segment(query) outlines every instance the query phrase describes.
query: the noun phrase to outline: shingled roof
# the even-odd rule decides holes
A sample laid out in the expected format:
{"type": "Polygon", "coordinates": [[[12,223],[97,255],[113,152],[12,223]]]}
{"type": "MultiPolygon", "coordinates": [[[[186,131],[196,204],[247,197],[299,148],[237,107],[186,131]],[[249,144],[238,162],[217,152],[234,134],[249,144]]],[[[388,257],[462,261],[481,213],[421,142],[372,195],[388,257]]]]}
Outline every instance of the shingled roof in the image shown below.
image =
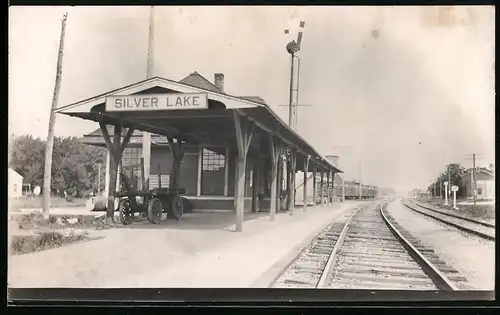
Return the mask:
{"type": "Polygon", "coordinates": [[[238,98],[244,99],[258,103],[265,105],[267,105],[267,102],[266,104],[265,100],[258,96],[238,96],[238,98]]]}
{"type": "MultiPolygon", "coordinates": [[[[87,135],[85,136],[102,136],[102,133],[100,128],[99,128],[87,135]]],[[[114,126],[112,125],[106,125],[107,130],[109,135],[114,135],[114,126]]],[[[138,136],[142,135],[142,131],[138,130],[134,130],[133,135],[134,136],[138,136]]],[[[123,128],[122,129],[122,136],[125,136],[127,133],[127,129],[123,128]]]]}
{"type": "Polygon", "coordinates": [[[179,81],[179,83],[181,83],[195,87],[215,92],[222,93],[216,86],[204,77],[197,72],[195,70],[194,72],[190,74],[190,75],[179,81]]]}

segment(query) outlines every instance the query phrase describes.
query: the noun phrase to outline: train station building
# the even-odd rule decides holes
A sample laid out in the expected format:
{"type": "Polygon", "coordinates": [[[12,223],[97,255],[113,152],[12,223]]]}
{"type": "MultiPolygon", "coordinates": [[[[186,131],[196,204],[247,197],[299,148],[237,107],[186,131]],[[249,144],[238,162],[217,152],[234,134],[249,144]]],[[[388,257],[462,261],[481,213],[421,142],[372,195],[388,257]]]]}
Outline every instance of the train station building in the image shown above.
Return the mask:
{"type": "Polygon", "coordinates": [[[316,150],[304,139],[281,120],[260,96],[233,96],[224,91],[224,75],[216,72],[213,83],[196,72],[181,80],[177,82],[156,76],[85,100],[58,108],[57,113],[99,122],[99,129],[81,138],[83,143],[107,148],[106,189],[109,205],[116,195],[116,190],[121,190],[119,169],[125,173],[134,189],[141,190],[163,187],[181,187],[185,189],[185,197],[191,201],[195,210],[211,209],[232,210],[236,211],[236,230],[242,230],[243,212],[269,211],[272,218],[278,209],[284,208],[293,213],[295,203],[290,200],[307,200],[306,188],[303,196],[295,196],[296,175],[299,170],[304,174],[305,186],[313,186],[313,205],[332,202],[334,174],[342,172],[339,168],[316,150]],[[307,180],[308,173],[320,181],[307,180]]]}

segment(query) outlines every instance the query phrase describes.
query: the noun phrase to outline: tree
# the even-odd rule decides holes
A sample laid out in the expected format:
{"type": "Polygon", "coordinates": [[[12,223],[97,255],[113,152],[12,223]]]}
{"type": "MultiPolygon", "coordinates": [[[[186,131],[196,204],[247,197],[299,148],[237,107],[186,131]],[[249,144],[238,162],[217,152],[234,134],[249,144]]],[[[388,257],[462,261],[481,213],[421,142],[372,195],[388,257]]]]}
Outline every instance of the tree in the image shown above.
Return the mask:
{"type": "Polygon", "coordinates": [[[32,187],[36,185],[42,186],[43,182],[43,175],[45,142],[39,138],[34,138],[30,135],[24,135],[15,138],[11,147],[11,153],[10,167],[20,174],[24,177],[24,182],[31,184],[32,187]]]}
{"type": "MultiPolygon", "coordinates": [[[[80,143],[76,137],[55,137],[54,141],[51,189],[60,193],[66,190],[70,195],[74,195],[79,198],[87,192],[97,190],[98,166],[98,162],[104,161],[106,156],[106,149],[87,145],[80,143]]],[[[24,177],[25,183],[42,186],[43,182],[45,142],[39,138],[35,139],[30,135],[25,135],[16,138],[12,141],[10,166],[24,177]]],[[[101,169],[101,187],[104,187],[104,166],[101,169]]]]}
{"type": "Polygon", "coordinates": [[[440,175],[436,181],[430,185],[428,189],[432,193],[434,193],[434,185],[436,185],[436,194],[439,195],[444,196],[445,192],[445,187],[444,182],[446,182],[450,179],[448,187],[449,190],[451,186],[455,185],[459,187],[459,191],[457,193],[457,197],[462,197],[466,196],[465,187],[463,182],[463,178],[466,172],[466,168],[457,163],[447,165],[443,172],[440,175]],[[448,178],[448,170],[450,175],[448,178]],[[441,192],[441,194],[438,193],[441,192]]]}

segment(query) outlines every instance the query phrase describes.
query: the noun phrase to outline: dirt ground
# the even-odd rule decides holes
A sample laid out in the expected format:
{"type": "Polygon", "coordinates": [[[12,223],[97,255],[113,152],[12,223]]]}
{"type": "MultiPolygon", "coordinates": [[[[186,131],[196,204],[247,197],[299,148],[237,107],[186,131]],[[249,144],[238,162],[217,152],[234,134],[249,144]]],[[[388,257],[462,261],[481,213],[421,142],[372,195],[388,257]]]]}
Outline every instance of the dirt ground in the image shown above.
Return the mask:
{"type": "Polygon", "coordinates": [[[494,290],[495,276],[495,242],[484,240],[474,236],[470,236],[453,228],[420,215],[405,207],[399,199],[389,204],[388,211],[400,225],[414,236],[418,238],[427,246],[435,250],[436,253],[451,266],[460,272],[461,275],[467,278],[470,286],[478,290],[494,290]]]}
{"type": "Polygon", "coordinates": [[[80,243],[46,251],[9,257],[8,272],[8,287],[189,287],[248,287],[271,266],[316,229],[319,230],[345,210],[360,203],[358,202],[347,202],[330,207],[309,208],[305,214],[302,209],[296,209],[293,217],[286,213],[277,214],[275,222],[271,222],[267,213],[245,214],[245,221],[242,234],[234,232],[235,215],[231,213],[198,213],[186,214],[181,221],[167,220],[158,225],[138,222],[124,228],[94,231],[91,235],[103,239],[80,243]]]}

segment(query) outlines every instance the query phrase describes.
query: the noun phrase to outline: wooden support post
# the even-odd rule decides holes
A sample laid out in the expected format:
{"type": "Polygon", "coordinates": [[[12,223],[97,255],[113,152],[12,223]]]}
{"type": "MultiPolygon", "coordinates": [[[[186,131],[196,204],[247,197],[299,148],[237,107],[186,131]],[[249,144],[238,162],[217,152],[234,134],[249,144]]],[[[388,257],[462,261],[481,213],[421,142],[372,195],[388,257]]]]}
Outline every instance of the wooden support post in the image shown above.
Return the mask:
{"type": "Polygon", "coordinates": [[[225,167],[224,172],[225,170],[224,179],[224,196],[228,197],[228,193],[229,175],[229,170],[230,152],[229,147],[226,147],[225,150],[225,167]]]}
{"type": "Polygon", "coordinates": [[[244,198],[245,186],[246,164],[247,155],[253,133],[256,124],[252,124],[252,129],[249,130],[247,121],[243,120],[237,110],[232,112],[235,125],[236,137],[238,150],[237,171],[237,189],[235,194],[236,206],[236,231],[241,232],[243,227],[244,211],[244,198]]]}
{"type": "Polygon", "coordinates": [[[332,190],[331,188],[332,194],[332,203],[335,203],[336,201],[337,195],[335,183],[335,172],[332,171],[332,190]]]}
{"type": "Polygon", "coordinates": [[[309,162],[310,156],[306,156],[308,157],[304,158],[304,162],[303,187],[303,207],[304,213],[307,209],[307,190],[308,172],[309,162]]]}
{"type": "Polygon", "coordinates": [[[283,169],[284,163],[282,155],[281,156],[282,152],[277,157],[277,181],[276,194],[277,210],[282,210],[281,197],[283,190],[283,169]]]}
{"type": "Polygon", "coordinates": [[[116,188],[118,184],[118,170],[120,163],[122,154],[129,141],[131,136],[133,132],[133,128],[129,128],[128,132],[123,141],[121,141],[121,125],[115,125],[114,130],[113,139],[112,143],[107,129],[105,124],[101,121],[99,121],[102,134],[107,146],[108,150],[110,153],[110,163],[109,172],[110,176],[108,190],[107,217],[107,222],[111,224],[114,220],[114,217],[116,193],[116,188]]]}
{"type": "Polygon", "coordinates": [[[162,165],[158,164],[158,188],[162,188],[161,177],[161,166],[162,165]]]}
{"type": "Polygon", "coordinates": [[[143,167],[144,174],[142,176],[143,180],[142,181],[144,190],[148,189],[149,184],[149,180],[151,173],[151,134],[146,132],[143,132],[142,137],[142,159],[141,163],[143,167]]]}
{"type": "Polygon", "coordinates": [[[110,180],[110,164],[111,154],[109,150],[107,148],[106,153],[106,160],[105,179],[105,188],[104,195],[106,199],[106,201],[109,197],[109,190],[110,184],[109,186],[110,180]]]}
{"type": "Polygon", "coordinates": [[[290,204],[289,215],[293,215],[295,204],[295,192],[296,166],[296,156],[297,152],[294,148],[291,152],[291,164],[290,183],[289,192],[290,200],[290,204]]]}
{"type": "Polygon", "coordinates": [[[144,162],[144,158],[143,157],[140,159],[141,169],[140,167],[141,173],[141,189],[139,190],[147,190],[148,188],[146,187],[145,170],[144,162]]]}
{"type": "Polygon", "coordinates": [[[327,175],[326,192],[326,202],[327,206],[330,206],[330,197],[329,199],[330,191],[330,177],[331,171],[329,170],[327,170],[327,175]]]}
{"type": "Polygon", "coordinates": [[[274,139],[270,133],[269,136],[269,148],[271,163],[271,188],[270,217],[271,221],[275,220],[275,216],[277,203],[279,207],[279,192],[281,191],[281,187],[277,187],[278,165],[281,161],[280,160],[282,148],[281,143],[274,139]]]}
{"type": "Polygon", "coordinates": [[[287,149],[286,158],[285,162],[286,162],[285,168],[286,170],[286,193],[287,191],[286,198],[286,209],[290,211],[290,204],[291,206],[290,198],[291,198],[290,194],[291,178],[291,151],[288,147],[287,149]]]}
{"type": "MultiPolygon", "coordinates": [[[[265,155],[263,154],[258,154],[258,164],[257,169],[258,173],[257,174],[257,197],[257,212],[259,212],[262,207],[260,197],[264,191],[263,187],[264,173],[263,173],[265,169],[264,160],[265,155]]],[[[263,145],[260,147],[263,148],[263,145]]]]}
{"type": "Polygon", "coordinates": [[[321,175],[320,182],[320,201],[322,208],[324,205],[324,172],[322,167],[320,170],[320,177],[321,175]]]}
{"type": "Polygon", "coordinates": [[[170,176],[169,185],[170,188],[179,188],[180,174],[180,168],[184,155],[184,147],[180,139],[176,139],[176,142],[174,142],[174,139],[170,137],[167,137],[168,141],[172,154],[173,158],[172,165],[172,172],[170,176]]]}
{"type": "Polygon", "coordinates": [[[234,211],[236,211],[237,207],[238,197],[237,199],[238,183],[239,176],[238,171],[238,162],[239,158],[237,153],[234,157],[235,166],[235,170],[234,175],[235,173],[234,184],[234,194],[233,192],[234,198],[234,211]]]}
{"type": "Polygon", "coordinates": [[[203,153],[203,147],[201,146],[199,146],[198,151],[198,159],[197,178],[197,196],[200,196],[201,194],[201,181],[202,171],[203,153]]]}
{"type": "Polygon", "coordinates": [[[344,175],[342,175],[342,201],[345,201],[345,188],[344,175]]]}
{"type": "Polygon", "coordinates": [[[316,208],[317,196],[317,166],[314,162],[313,164],[313,207],[316,208]]]}
{"type": "Polygon", "coordinates": [[[257,199],[259,187],[258,182],[259,163],[258,162],[259,158],[258,155],[254,161],[253,160],[252,167],[253,171],[252,172],[252,212],[255,213],[258,211],[257,203],[257,199]]]}

